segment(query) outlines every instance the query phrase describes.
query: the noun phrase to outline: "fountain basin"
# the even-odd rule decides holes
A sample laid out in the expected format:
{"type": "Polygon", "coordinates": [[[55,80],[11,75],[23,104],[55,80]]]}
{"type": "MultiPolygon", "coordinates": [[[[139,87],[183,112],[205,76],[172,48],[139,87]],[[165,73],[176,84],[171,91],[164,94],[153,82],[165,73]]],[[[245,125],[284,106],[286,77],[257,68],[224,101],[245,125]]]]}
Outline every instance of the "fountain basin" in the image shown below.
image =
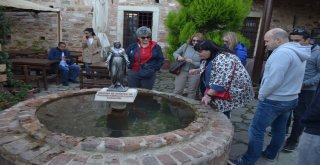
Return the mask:
{"type": "Polygon", "coordinates": [[[139,89],[138,94],[145,94],[167,98],[169,100],[187,106],[195,112],[195,120],[186,127],[159,134],[129,137],[121,137],[117,138],[109,137],[98,137],[92,136],[80,137],[68,135],[64,133],[49,131],[39,120],[36,114],[37,110],[45,105],[60,99],[65,98],[96,93],[99,89],[85,89],[78,91],[69,91],[40,97],[36,99],[27,100],[3,111],[0,115],[0,164],[80,164],[142,164],[146,165],[159,164],[226,164],[233,136],[233,128],[231,122],[221,113],[215,112],[211,108],[201,105],[199,101],[194,100],[172,94],[148,90],[139,89]]]}

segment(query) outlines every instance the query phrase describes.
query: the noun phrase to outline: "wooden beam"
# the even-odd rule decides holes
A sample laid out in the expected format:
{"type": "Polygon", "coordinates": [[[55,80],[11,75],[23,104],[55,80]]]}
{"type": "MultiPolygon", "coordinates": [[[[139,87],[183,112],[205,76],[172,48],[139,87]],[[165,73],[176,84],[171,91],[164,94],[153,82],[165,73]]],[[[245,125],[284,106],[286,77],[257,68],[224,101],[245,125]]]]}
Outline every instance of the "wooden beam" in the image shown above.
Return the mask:
{"type": "Polygon", "coordinates": [[[269,29],[272,16],[272,8],[273,0],[265,0],[264,7],[264,9],[261,21],[262,22],[259,34],[259,38],[257,48],[257,52],[254,60],[254,64],[253,68],[252,77],[253,84],[257,85],[258,84],[260,83],[260,78],[261,80],[263,61],[264,63],[265,50],[264,35],[269,29]]]}

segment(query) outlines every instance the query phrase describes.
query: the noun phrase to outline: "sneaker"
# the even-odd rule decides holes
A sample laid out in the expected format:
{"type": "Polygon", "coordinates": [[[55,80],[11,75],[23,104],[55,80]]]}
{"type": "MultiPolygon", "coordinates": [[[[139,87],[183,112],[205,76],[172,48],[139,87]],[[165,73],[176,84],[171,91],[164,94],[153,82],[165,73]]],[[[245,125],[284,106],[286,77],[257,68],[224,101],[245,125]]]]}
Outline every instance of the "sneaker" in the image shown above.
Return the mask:
{"type": "Polygon", "coordinates": [[[263,158],[268,161],[271,162],[275,162],[275,159],[268,158],[264,153],[263,151],[261,155],[262,157],[263,158]]]}
{"type": "Polygon", "coordinates": [[[243,158],[238,158],[240,159],[233,160],[229,159],[231,160],[228,160],[228,165],[245,165],[242,159],[243,158]]]}
{"type": "Polygon", "coordinates": [[[295,150],[296,148],[296,144],[292,143],[286,143],[282,150],[283,151],[287,152],[291,152],[295,150]]]}

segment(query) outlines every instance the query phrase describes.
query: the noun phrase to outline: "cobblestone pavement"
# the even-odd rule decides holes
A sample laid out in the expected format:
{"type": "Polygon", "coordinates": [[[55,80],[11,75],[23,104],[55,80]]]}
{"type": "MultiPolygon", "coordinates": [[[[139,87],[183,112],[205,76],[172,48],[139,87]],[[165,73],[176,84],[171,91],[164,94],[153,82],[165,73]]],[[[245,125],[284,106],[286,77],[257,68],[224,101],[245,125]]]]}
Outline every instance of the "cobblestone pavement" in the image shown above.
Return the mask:
{"type": "MultiPolygon", "coordinates": [[[[237,109],[232,112],[231,120],[235,128],[235,135],[233,141],[233,143],[231,147],[230,158],[234,159],[242,155],[246,151],[248,142],[248,137],[247,130],[254,113],[257,102],[257,100],[253,100],[253,101],[246,105],[245,107],[237,109]]],[[[165,92],[172,93],[174,86],[174,77],[171,73],[170,75],[167,70],[161,70],[157,75],[156,82],[154,86],[154,90],[157,90],[165,92]]],[[[274,162],[267,161],[261,157],[255,165],[294,165],[296,161],[297,153],[295,150],[294,152],[288,153],[280,152],[278,156],[274,162]]],[[[54,85],[54,83],[49,85],[48,91],[42,91],[39,93],[35,94],[35,97],[52,93],[55,93],[60,91],[73,90],[79,90],[79,84],[71,84],[67,87],[60,85],[54,85]]],[[[269,143],[271,138],[267,134],[269,130],[266,132],[264,144],[266,145],[269,143]]]]}

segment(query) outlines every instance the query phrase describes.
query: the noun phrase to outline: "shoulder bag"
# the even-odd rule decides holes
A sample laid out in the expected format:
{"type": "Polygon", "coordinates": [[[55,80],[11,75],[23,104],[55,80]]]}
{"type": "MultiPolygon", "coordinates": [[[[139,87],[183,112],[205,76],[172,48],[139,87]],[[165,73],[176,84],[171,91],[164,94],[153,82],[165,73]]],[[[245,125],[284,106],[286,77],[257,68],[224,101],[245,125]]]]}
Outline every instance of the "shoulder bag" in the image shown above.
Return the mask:
{"type": "Polygon", "coordinates": [[[226,90],[218,91],[217,91],[211,96],[214,98],[224,100],[230,101],[231,99],[231,98],[229,91],[230,87],[231,89],[231,84],[233,80],[235,71],[236,69],[236,63],[234,63],[234,68],[232,74],[231,80],[229,81],[228,86],[226,90]]]}
{"type": "MultiPolygon", "coordinates": [[[[185,65],[186,61],[184,60],[175,60],[175,62],[170,66],[169,71],[171,73],[177,75],[179,75],[181,71],[182,66],[185,65]]],[[[185,53],[188,46],[187,44],[186,47],[185,47],[182,55],[180,56],[184,56],[184,52],[185,53]]]]}

